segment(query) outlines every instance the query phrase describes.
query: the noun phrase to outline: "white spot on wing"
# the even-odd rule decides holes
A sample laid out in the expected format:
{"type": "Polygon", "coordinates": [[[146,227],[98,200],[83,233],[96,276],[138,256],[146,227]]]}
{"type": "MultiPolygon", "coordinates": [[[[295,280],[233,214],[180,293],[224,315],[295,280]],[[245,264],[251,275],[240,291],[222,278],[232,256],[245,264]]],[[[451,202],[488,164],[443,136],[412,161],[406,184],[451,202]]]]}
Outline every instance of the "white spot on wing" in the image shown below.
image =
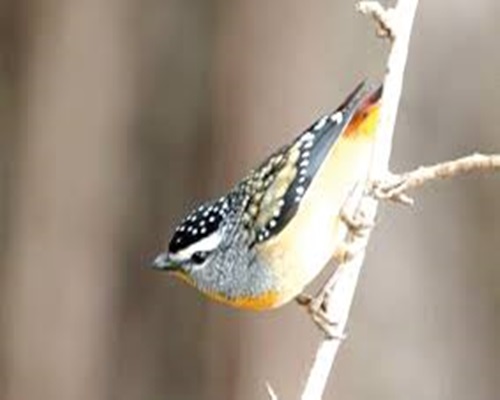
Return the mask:
{"type": "Polygon", "coordinates": [[[313,129],[317,131],[317,130],[321,130],[326,124],[329,118],[328,116],[324,116],[317,122],[313,128],[313,129]]]}
{"type": "Polygon", "coordinates": [[[313,139],[314,141],[315,136],[313,133],[308,131],[309,132],[304,133],[301,137],[299,141],[301,143],[312,143],[313,139]]]}
{"type": "Polygon", "coordinates": [[[313,141],[308,141],[304,143],[303,148],[305,149],[309,149],[313,147],[313,141]]]}
{"type": "Polygon", "coordinates": [[[341,124],[343,120],[343,115],[341,111],[337,111],[337,112],[333,114],[330,116],[330,120],[336,124],[341,124]]]}

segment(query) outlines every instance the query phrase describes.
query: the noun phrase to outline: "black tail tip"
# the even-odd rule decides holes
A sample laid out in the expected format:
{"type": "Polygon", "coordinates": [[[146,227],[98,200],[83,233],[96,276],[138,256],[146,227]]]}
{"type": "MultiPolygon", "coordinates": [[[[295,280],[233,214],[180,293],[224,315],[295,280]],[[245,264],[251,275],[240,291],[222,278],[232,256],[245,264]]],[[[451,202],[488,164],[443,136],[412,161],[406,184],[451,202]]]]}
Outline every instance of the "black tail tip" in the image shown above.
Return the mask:
{"type": "Polygon", "coordinates": [[[354,105],[361,103],[369,104],[373,104],[377,103],[380,99],[382,95],[383,89],[383,84],[376,84],[368,83],[368,79],[363,79],[355,88],[338,108],[339,110],[344,108],[351,107],[357,107],[354,105]]]}

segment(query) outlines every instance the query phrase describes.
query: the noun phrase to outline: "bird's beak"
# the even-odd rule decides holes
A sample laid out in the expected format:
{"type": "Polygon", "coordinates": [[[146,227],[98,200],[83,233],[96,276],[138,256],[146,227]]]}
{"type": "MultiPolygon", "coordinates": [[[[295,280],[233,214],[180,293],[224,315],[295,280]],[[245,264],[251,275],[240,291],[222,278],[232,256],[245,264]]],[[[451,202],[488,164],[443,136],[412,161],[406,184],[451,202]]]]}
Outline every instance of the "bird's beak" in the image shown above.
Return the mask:
{"type": "Polygon", "coordinates": [[[176,269],[176,265],[170,257],[167,251],[163,253],[160,253],[154,260],[151,265],[154,269],[166,270],[169,269],[176,269]]]}

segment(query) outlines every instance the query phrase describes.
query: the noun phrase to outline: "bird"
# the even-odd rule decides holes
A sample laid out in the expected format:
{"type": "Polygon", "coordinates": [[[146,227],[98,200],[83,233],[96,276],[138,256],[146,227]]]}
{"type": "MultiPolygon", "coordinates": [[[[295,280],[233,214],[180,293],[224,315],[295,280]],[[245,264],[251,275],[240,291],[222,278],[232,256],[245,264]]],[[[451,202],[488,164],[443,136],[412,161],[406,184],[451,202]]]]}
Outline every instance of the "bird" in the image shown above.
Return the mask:
{"type": "Polygon", "coordinates": [[[369,85],[363,80],[335,111],[320,117],[299,135],[276,151],[221,197],[201,204],[188,214],[175,229],[166,249],[151,262],[154,269],[168,272],[193,286],[211,299],[236,308],[259,311],[277,308],[300,296],[307,285],[313,281],[333,258],[344,242],[345,222],[341,216],[343,203],[355,186],[367,181],[373,145],[376,135],[383,85],[369,85]]]}

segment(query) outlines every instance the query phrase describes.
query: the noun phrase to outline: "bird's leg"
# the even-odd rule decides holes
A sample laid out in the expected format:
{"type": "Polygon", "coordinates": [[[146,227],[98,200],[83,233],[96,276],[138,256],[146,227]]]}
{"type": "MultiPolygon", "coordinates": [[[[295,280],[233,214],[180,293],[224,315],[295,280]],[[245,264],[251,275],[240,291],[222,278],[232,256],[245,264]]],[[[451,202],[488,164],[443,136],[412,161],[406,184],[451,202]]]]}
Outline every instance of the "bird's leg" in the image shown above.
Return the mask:
{"type": "Polygon", "coordinates": [[[367,230],[372,229],[375,224],[375,221],[369,219],[365,214],[360,211],[356,213],[352,214],[345,209],[341,209],[340,214],[340,218],[342,222],[346,225],[350,232],[358,233],[361,235],[367,230]]]}
{"type": "Polygon", "coordinates": [[[338,325],[336,321],[331,320],[326,309],[327,299],[328,294],[325,291],[325,296],[321,296],[310,298],[308,304],[304,304],[308,313],[310,314],[313,321],[318,327],[326,336],[327,338],[332,339],[342,340],[345,338],[345,334],[337,330],[338,325]]]}
{"type": "Polygon", "coordinates": [[[337,327],[338,323],[330,318],[327,307],[329,294],[332,288],[338,280],[341,272],[338,268],[320,290],[316,296],[312,296],[308,294],[303,293],[297,296],[296,299],[297,303],[305,308],[313,321],[324,334],[330,339],[334,339],[341,340],[345,338],[345,334],[342,332],[338,332],[337,327]]]}
{"type": "Polygon", "coordinates": [[[313,297],[312,296],[308,294],[303,292],[304,293],[301,293],[295,297],[295,301],[299,304],[298,305],[306,307],[307,306],[309,306],[313,299],[313,297]]]}
{"type": "MultiPolygon", "coordinates": [[[[344,333],[337,330],[338,322],[332,319],[331,313],[328,309],[329,297],[344,270],[342,265],[349,261],[365,247],[365,241],[361,239],[370,232],[374,225],[374,221],[369,219],[367,216],[360,212],[358,207],[354,207],[353,203],[348,198],[341,208],[339,216],[341,221],[344,223],[347,229],[347,239],[334,250],[333,258],[339,266],[315,296],[304,294],[299,295],[296,299],[299,304],[305,307],[308,312],[317,326],[325,333],[328,338],[341,340],[345,338],[344,333]]],[[[361,186],[356,185],[353,189],[352,197],[356,190],[361,190],[361,186]]]]}

